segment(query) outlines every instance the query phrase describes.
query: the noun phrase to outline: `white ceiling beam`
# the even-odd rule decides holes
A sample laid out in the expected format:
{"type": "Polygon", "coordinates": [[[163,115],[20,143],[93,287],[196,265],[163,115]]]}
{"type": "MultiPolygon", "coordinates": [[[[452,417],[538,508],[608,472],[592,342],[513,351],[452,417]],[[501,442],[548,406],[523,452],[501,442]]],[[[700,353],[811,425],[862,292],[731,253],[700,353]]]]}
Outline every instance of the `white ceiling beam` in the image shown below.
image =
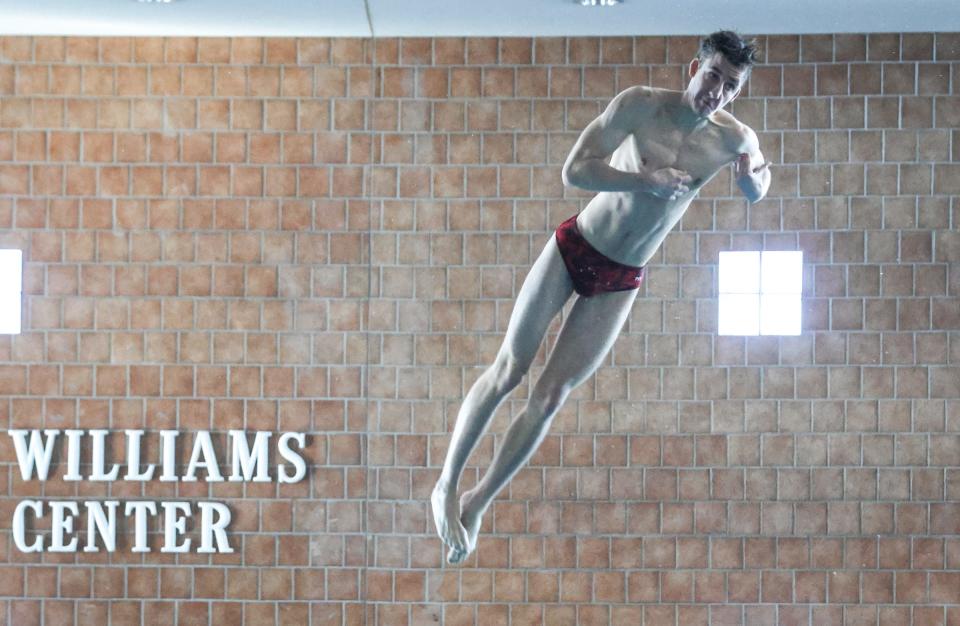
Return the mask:
{"type": "MultiPolygon", "coordinates": [[[[734,28],[744,33],[771,34],[869,32],[960,32],[960,3],[956,0],[747,0],[673,0],[669,5],[645,0],[627,0],[614,7],[583,7],[571,0],[367,0],[376,36],[550,36],[699,35],[721,28],[734,28]]],[[[365,0],[177,0],[168,4],[119,0],[0,0],[0,35],[149,36],[251,36],[370,37],[365,0]]]]}

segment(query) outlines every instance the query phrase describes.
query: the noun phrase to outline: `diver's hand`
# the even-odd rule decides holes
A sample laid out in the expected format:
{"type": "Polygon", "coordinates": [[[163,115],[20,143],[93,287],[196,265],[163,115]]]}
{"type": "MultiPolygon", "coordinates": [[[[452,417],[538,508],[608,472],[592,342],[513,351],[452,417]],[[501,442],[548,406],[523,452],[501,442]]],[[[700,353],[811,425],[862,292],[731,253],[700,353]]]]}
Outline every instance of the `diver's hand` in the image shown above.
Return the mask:
{"type": "Polygon", "coordinates": [[[771,162],[767,161],[754,168],[751,168],[750,156],[745,153],[741,153],[738,157],[734,164],[735,177],[738,181],[746,176],[752,177],[761,175],[763,171],[769,168],[771,162]]]}
{"type": "Polygon", "coordinates": [[[765,160],[759,165],[753,168],[750,155],[746,153],[740,153],[734,163],[734,170],[736,183],[750,203],[756,202],[764,196],[769,185],[771,176],[770,169],[771,162],[765,160]]]}
{"type": "Polygon", "coordinates": [[[669,200],[675,200],[690,191],[689,186],[693,179],[687,172],[673,168],[669,167],[649,172],[645,178],[646,187],[645,191],[657,197],[669,200]]]}

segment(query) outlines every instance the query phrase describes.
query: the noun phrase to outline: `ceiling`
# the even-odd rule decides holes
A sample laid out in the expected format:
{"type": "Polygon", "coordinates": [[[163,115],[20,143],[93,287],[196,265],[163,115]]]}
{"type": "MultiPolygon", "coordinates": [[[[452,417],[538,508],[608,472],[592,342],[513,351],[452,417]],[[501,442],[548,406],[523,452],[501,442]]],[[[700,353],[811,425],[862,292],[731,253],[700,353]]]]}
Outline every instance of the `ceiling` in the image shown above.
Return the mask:
{"type": "Polygon", "coordinates": [[[750,34],[869,32],[960,32],[960,3],[956,0],[739,0],[627,0],[615,7],[582,7],[570,0],[176,0],[168,4],[142,2],[135,0],[0,0],[0,34],[12,35],[317,36],[366,37],[373,33],[377,36],[483,36],[696,35],[726,27],[750,34]]]}

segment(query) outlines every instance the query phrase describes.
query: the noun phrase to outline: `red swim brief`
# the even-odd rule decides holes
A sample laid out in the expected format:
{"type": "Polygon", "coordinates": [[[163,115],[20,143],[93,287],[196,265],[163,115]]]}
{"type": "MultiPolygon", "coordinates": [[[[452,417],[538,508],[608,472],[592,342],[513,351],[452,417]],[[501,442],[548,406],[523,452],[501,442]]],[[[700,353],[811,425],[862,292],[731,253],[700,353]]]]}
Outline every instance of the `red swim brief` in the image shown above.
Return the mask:
{"type": "Polygon", "coordinates": [[[643,267],[629,266],[610,259],[594,248],[582,235],[577,224],[577,214],[562,223],[557,229],[555,235],[559,250],[577,293],[584,297],[588,297],[605,292],[630,290],[638,288],[643,277],[643,267]]]}

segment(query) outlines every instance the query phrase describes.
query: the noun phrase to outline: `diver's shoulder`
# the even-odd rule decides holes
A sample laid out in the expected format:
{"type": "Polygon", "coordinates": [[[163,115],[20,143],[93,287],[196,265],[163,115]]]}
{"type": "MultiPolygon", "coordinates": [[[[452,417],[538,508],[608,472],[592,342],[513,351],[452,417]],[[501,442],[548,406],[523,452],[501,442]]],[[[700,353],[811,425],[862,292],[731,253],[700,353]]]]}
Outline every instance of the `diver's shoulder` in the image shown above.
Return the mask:
{"type": "Polygon", "coordinates": [[[732,137],[739,137],[745,140],[756,137],[756,133],[751,127],[737,119],[734,115],[722,109],[715,112],[711,117],[711,122],[732,137]]]}
{"type": "Polygon", "coordinates": [[[626,88],[617,95],[617,99],[621,99],[628,104],[633,104],[637,106],[659,106],[677,99],[680,93],[675,91],[660,88],[641,85],[637,85],[626,88]]]}
{"type": "Polygon", "coordinates": [[[738,151],[745,147],[757,144],[758,140],[756,133],[750,126],[738,120],[733,114],[721,109],[715,112],[711,119],[713,123],[721,132],[725,138],[727,143],[733,146],[737,146],[738,151]]]}
{"type": "Polygon", "coordinates": [[[723,109],[719,109],[710,116],[711,122],[717,126],[725,130],[736,133],[740,133],[747,132],[743,129],[749,130],[749,127],[742,123],[731,113],[723,109]]]}

